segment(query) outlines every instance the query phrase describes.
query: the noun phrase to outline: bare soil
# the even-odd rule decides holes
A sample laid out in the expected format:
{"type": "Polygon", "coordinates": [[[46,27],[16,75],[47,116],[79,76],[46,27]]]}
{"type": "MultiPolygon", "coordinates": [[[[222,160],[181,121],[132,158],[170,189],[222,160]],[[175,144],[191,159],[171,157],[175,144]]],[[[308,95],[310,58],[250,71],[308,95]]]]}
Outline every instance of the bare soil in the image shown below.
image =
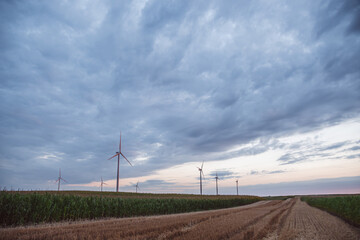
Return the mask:
{"type": "Polygon", "coordinates": [[[245,206],[227,209],[159,216],[87,221],[41,225],[28,227],[6,228],[0,229],[0,239],[340,239],[360,239],[360,229],[350,225],[338,218],[318,209],[309,206],[298,198],[294,198],[283,201],[277,200],[259,202],[245,206]]]}

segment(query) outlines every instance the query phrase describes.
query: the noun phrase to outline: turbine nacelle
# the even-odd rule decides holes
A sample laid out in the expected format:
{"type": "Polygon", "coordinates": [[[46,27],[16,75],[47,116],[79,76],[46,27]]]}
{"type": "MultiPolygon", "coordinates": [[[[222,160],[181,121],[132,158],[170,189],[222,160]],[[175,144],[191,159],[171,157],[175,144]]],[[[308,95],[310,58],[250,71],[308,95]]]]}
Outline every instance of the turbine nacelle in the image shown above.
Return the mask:
{"type": "Polygon", "coordinates": [[[203,174],[203,169],[197,167],[200,173],[200,176],[201,174],[204,179],[205,179],[204,172],[203,174]]]}
{"type": "Polygon", "coordinates": [[[204,161],[203,161],[200,169],[200,167],[197,167],[200,173],[200,176],[201,174],[204,178],[205,180],[205,177],[203,171],[203,167],[204,161]]]}

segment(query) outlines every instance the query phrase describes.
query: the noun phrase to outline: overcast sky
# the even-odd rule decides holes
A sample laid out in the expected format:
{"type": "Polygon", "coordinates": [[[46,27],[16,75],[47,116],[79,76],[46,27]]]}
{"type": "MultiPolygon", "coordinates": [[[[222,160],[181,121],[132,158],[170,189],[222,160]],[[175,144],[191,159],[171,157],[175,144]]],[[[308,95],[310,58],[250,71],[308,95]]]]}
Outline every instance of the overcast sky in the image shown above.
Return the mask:
{"type": "Polygon", "coordinates": [[[308,191],[323,193],[326,184],[333,187],[328,192],[360,192],[360,5],[358,0],[240,1],[14,1],[0,1],[0,186],[15,189],[57,189],[55,181],[60,167],[63,177],[70,183],[62,185],[62,189],[82,189],[99,190],[100,176],[107,181],[107,191],[115,191],[116,159],[108,160],[118,149],[120,130],[122,134],[122,153],[135,165],[131,168],[123,159],[120,166],[120,190],[135,191],[134,185],[138,180],[142,192],[174,192],[199,193],[199,173],[197,168],[204,160],[204,192],[211,195],[215,192],[214,177],[217,172],[220,177],[220,194],[235,194],[235,180],[239,178],[239,186],[247,193],[262,195],[307,193],[306,186],[311,186],[308,191]],[[300,184],[304,186],[298,192],[290,191],[300,184]]]}

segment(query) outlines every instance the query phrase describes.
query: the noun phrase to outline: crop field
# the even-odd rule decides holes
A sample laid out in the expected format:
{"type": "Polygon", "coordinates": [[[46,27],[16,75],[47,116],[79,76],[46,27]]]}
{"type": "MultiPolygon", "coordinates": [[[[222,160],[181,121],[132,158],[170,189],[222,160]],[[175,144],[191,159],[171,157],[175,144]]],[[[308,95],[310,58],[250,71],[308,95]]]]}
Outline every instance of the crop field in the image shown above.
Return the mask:
{"type": "Polygon", "coordinates": [[[6,228],[0,228],[0,239],[125,239],[248,239],[346,239],[360,239],[360,229],[346,223],[339,218],[319,209],[312,207],[296,197],[285,200],[264,200],[251,204],[232,208],[186,213],[157,216],[125,218],[107,219],[92,221],[66,222],[26,227],[6,228]]]}
{"type": "MultiPolygon", "coordinates": [[[[123,192],[116,192],[102,191],[104,192],[96,191],[8,191],[0,191],[0,195],[3,192],[8,193],[31,194],[41,194],[62,195],[83,196],[87,197],[92,196],[106,197],[121,198],[153,198],[158,199],[163,198],[170,199],[168,198],[177,199],[177,198],[184,199],[222,199],[245,198],[252,198],[263,199],[263,198],[251,196],[241,195],[238,196],[234,195],[209,195],[187,194],[165,194],[145,193],[123,192]]],[[[286,197],[281,196],[280,198],[286,199],[286,197]]]]}
{"type": "Polygon", "coordinates": [[[203,196],[191,195],[169,194],[137,194],[101,192],[82,192],[80,191],[72,192],[11,192],[2,191],[0,194],[0,222],[1,226],[14,226],[41,223],[86,219],[94,219],[114,217],[123,218],[123,217],[144,216],[176,213],[234,207],[249,204],[261,200],[259,197],[247,196],[203,196]]]}
{"type": "Polygon", "coordinates": [[[340,196],[318,197],[302,197],[301,200],[305,201],[310,205],[322,209],[326,211],[342,218],[350,223],[360,227],[360,195],[353,195],[351,196],[340,196]]]}

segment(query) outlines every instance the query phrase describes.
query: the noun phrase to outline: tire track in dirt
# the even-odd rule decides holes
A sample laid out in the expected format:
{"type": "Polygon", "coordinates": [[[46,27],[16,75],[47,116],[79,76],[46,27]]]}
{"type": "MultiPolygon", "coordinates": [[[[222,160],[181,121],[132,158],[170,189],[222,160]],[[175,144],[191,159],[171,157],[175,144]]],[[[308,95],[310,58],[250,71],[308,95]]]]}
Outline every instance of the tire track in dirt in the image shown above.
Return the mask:
{"type": "Polygon", "coordinates": [[[360,229],[352,226],[348,224],[344,221],[337,217],[333,216],[326,212],[310,206],[306,203],[301,201],[300,198],[296,198],[296,203],[293,208],[289,215],[284,222],[283,226],[279,230],[274,238],[279,239],[340,239],[354,239],[360,240],[360,229]]]}
{"type": "Polygon", "coordinates": [[[265,216],[279,208],[282,203],[281,201],[273,201],[271,204],[263,205],[251,208],[252,209],[245,209],[241,211],[237,211],[231,214],[226,216],[222,216],[217,219],[210,219],[207,221],[202,222],[197,225],[193,227],[192,231],[181,234],[173,239],[228,239],[235,235],[239,232],[242,232],[246,227],[251,225],[255,223],[265,216]]]}
{"type": "Polygon", "coordinates": [[[201,232],[201,228],[206,227],[204,228],[209,228],[209,224],[213,222],[217,223],[218,222],[223,222],[227,219],[231,219],[235,216],[239,214],[247,211],[251,209],[266,208],[281,203],[271,202],[267,202],[267,203],[256,206],[252,206],[251,208],[242,208],[234,209],[234,211],[231,211],[225,214],[221,214],[213,216],[209,216],[205,221],[201,221],[197,222],[190,227],[182,229],[180,231],[172,233],[172,234],[167,236],[171,239],[196,239],[196,237],[194,236],[187,236],[191,229],[191,231],[199,232],[199,229],[201,232]]]}
{"type": "MultiPolygon", "coordinates": [[[[197,227],[200,224],[207,221],[219,221],[218,218],[228,218],[228,216],[235,214],[239,212],[244,211],[247,209],[254,208],[266,207],[276,204],[273,202],[264,202],[260,204],[254,204],[251,206],[244,206],[236,208],[219,210],[214,210],[210,215],[210,211],[206,211],[198,215],[200,216],[195,216],[191,213],[190,219],[183,218],[180,223],[175,226],[171,228],[162,228],[162,233],[155,239],[174,239],[184,235],[185,233],[190,231],[197,227]]],[[[148,235],[145,230],[141,236],[137,235],[141,239],[142,236],[147,237],[148,235]]],[[[152,228],[151,234],[152,236],[154,232],[152,228]]],[[[168,221],[165,222],[168,224],[168,221]]],[[[184,216],[186,215],[180,214],[184,216]]]]}
{"type": "Polygon", "coordinates": [[[245,225],[240,227],[237,231],[226,235],[229,239],[262,239],[269,234],[269,232],[275,231],[280,218],[288,209],[289,211],[289,206],[292,205],[292,200],[288,199],[281,204],[278,208],[273,209],[266,213],[256,218],[245,225]]]}
{"type": "MultiPolygon", "coordinates": [[[[230,209],[216,210],[211,213],[206,211],[196,216],[193,214],[188,218],[182,218],[180,223],[175,226],[171,227],[163,228],[161,234],[155,239],[171,239],[182,238],[184,234],[195,229],[199,225],[203,224],[207,225],[207,221],[221,221],[222,218],[229,218],[229,216],[248,209],[259,208],[266,208],[277,203],[274,202],[264,202],[261,204],[255,204],[252,206],[246,206],[230,209]]],[[[141,237],[138,239],[146,238],[150,235],[154,236],[155,229],[151,229],[149,232],[145,231],[140,235],[138,233],[136,237],[141,237]]],[[[166,225],[170,222],[166,221],[166,225]]],[[[187,215],[184,215],[180,214],[184,217],[187,215]]],[[[123,236],[126,237],[128,236],[123,236]]]]}
{"type": "Polygon", "coordinates": [[[278,213],[277,213],[273,216],[271,218],[267,225],[264,226],[255,237],[255,239],[262,239],[266,237],[267,236],[271,235],[275,232],[278,232],[280,228],[281,229],[284,224],[285,221],[289,215],[294,206],[296,202],[296,201],[292,199],[293,200],[289,200],[288,204],[283,208],[279,209],[278,213]]]}

